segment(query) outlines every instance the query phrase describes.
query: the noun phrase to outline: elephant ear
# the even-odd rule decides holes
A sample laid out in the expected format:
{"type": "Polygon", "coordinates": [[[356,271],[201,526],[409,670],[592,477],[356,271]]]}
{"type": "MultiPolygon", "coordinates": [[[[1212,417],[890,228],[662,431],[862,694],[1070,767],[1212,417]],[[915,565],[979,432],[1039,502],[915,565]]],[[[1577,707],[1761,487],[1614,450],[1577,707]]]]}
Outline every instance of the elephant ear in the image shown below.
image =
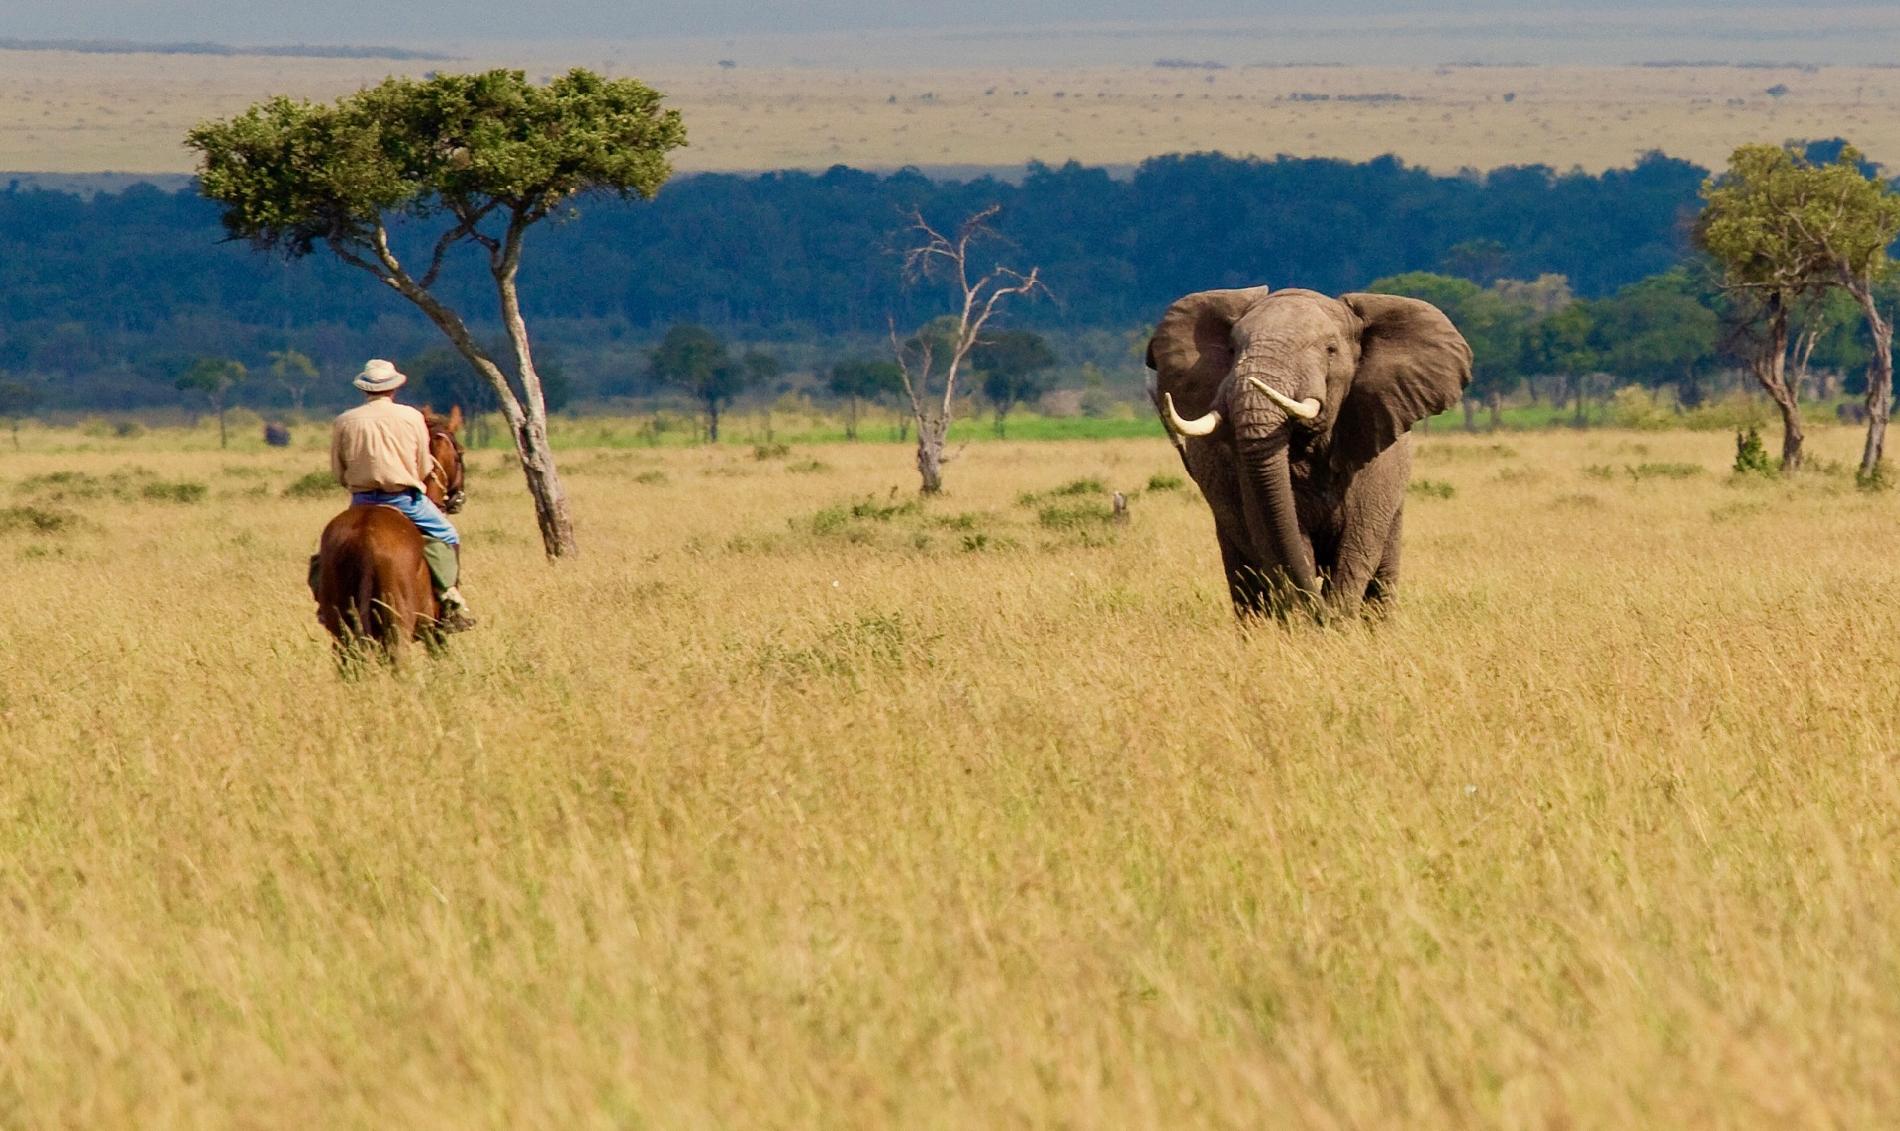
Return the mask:
{"type": "Polygon", "coordinates": [[[1421,300],[1385,294],[1357,293],[1342,295],[1340,300],[1361,319],[1361,356],[1355,377],[1338,413],[1331,436],[1334,465],[1349,468],[1371,461],[1420,420],[1456,406],[1471,376],[1472,352],[1462,335],[1437,307],[1421,300]]]}
{"type": "Polygon", "coordinates": [[[1250,308],[1268,294],[1268,286],[1250,288],[1202,291],[1179,298],[1167,309],[1147,347],[1147,366],[1156,372],[1155,397],[1159,411],[1161,393],[1170,394],[1180,415],[1197,418],[1213,408],[1217,390],[1233,366],[1232,325],[1250,308]]]}

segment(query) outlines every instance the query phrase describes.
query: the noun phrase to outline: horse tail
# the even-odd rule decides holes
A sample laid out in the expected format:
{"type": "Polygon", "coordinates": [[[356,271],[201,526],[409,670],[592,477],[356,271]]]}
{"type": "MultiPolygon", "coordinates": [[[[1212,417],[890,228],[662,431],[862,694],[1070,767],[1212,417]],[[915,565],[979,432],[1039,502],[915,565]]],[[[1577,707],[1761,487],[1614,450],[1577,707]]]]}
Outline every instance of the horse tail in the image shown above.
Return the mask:
{"type": "Polygon", "coordinates": [[[352,613],[357,633],[366,638],[383,642],[387,637],[383,604],[379,597],[377,572],[367,561],[359,571],[357,588],[354,596],[352,613]]]}

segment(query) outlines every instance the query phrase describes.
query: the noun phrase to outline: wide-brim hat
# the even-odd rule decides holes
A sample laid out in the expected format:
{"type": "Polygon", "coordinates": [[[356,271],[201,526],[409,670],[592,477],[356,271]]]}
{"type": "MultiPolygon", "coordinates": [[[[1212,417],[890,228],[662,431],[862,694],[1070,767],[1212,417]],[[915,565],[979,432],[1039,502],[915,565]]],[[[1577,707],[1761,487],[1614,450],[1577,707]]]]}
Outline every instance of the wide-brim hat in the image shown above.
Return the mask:
{"type": "Polygon", "coordinates": [[[400,387],[407,381],[406,375],[397,370],[391,362],[383,359],[370,359],[365,365],[362,371],[353,381],[354,387],[366,393],[377,393],[388,392],[400,387]]]}

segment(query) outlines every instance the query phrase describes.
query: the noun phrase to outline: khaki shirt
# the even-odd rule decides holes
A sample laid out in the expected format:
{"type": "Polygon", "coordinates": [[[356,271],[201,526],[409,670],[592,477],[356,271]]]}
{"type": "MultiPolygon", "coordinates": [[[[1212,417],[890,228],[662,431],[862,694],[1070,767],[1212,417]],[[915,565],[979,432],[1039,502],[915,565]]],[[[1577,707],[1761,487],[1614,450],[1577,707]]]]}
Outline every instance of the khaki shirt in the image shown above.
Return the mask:
{"type": "Polygon", "coordinates": [[[378,397],[338,416],[333,424],[332,469],[339,483],[354,492],[367,491],[401,492],[413,488],[421,491],[435,461],[431,457],[428,427],[420,410],[396,403],[392,398],[378,397]]]}

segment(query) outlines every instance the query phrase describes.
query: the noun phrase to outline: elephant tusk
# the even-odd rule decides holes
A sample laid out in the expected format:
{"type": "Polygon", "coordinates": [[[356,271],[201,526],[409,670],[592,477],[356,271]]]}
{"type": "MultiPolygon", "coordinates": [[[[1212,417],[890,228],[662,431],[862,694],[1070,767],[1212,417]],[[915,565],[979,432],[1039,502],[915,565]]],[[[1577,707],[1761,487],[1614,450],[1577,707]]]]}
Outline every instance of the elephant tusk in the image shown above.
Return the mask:
{"type": "Polygon", "coordinates": [[[1247,380],[1292,416],[1309,421],[1318,417],[1323,407],[1319,399],[1309,398],[1303,401],[1296,401],[1268,385],[1257,377],[1249,376],[1247,380]]]}
{"type": "Polygon", "coordinates": [[[1210,435],[1219,425],[1222,420],[1218,411],[1211,411],[1205,415],[1193,420],[1184,419],[1177,413],[1170,394],[1164,393],[1162,397],[1166,420],[1170,428],[1180,435],[1196,437],[1210,435]]]}

